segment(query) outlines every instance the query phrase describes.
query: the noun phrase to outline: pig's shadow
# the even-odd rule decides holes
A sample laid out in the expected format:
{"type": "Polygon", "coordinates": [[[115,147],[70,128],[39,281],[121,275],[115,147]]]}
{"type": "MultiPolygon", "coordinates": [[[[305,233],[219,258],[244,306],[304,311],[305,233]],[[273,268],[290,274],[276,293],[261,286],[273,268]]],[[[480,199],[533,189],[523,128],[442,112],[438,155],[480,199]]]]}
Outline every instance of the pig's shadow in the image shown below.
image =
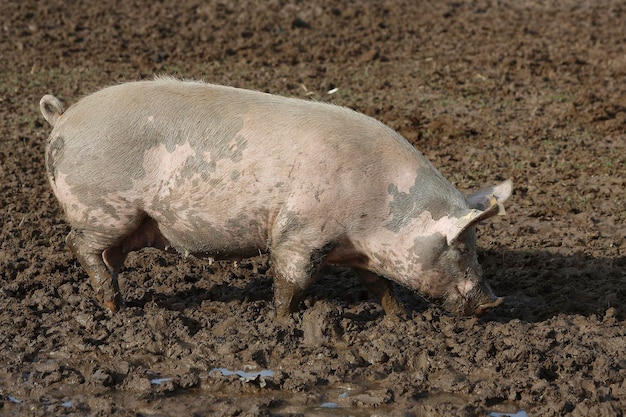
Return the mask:
{"type": "MultiPolygon", "coordinates": [[[[504,305],[481,316],[481,320],[504,322],[515,319],[530,322],[542,321],[560,313],[588,315],[595,314],[603,316],[609,308],[613,307],[618,318],[626,316],[626,257],[607,259],[580,255],[562,255],[544,251],[512,251],[501,249],[479,252],[479,257],[487,280],[496,294],[505,298],[504,305]]],[[[245,281],[245,285],[233,285],[226,283],[210,285],[205,290],[191,289],[175,291],[174,294],[166,295],[150,289],[140,298],[126,301],[131,305],[143,307],[147,302],[156,302],[161,308],[174,309],[199,305],[206,301],[228,302],[233,301],[248,302],[263,301],[272,309],[273,289],[271,269],[267,273],[245,281]]],[[[321,273],[318,279],[305,293],[305,301],[309,306],[320,300],[331,300],[346,306],[375,301],[350,268],[327,267],[321,273]]],[[[411,290],[394,284],[394,292],[410,314],[419,313],[430,307],[429,303],[411,290]]],[[[379,314],[368,313],[368,317],[374,318],[384,313],[380,307],[379,314]]],[[[210,280],[211,276],[198,276],[197,280],[210,280]]]]}
{"type": "Polygon", "coordinates": [[[505,322],[514,319],[530,322],[542,321],[561,313],[604,316],[609,308],[614,308],[618,318],[624,318],[626,314],[626,257],[612,258],[596,258],[579,253],[563,255],[544,250],[536,251],[514,251],[501,249],[483,251],[479,256],[487,280],[491,285],[497,295],[506,297],[503,306],[485,315],[485,319],[505,322]]]}

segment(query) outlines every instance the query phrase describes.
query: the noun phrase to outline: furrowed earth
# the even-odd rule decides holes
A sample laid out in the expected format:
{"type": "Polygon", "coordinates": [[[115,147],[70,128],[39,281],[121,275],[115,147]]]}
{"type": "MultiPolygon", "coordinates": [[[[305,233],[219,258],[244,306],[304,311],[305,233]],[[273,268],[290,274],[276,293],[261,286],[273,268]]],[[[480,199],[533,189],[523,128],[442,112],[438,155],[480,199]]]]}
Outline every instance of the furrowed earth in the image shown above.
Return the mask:
{"type": "Polygon", "coordinates": [[[286,1],[231,1],[121,2],[87,0],[71,7],[65,1],[22,1],[2,4],[0,46],[0,415],[5,416],[178,416],[495,416],[499,413],[535,416],[624,416],[626,408],[626,8],[622,2],[592,0],[439,2],[391,0],[382,2],[286,1]],[[454,317],[402,287],[395,290],[409,312],[407,321],[391,320],[348,268],[328,268],[306,293],[305,302],[290,324],[280,325],[274,320],[272,269],[266,256],[233,262],[213,262],[146,249],[130,255],[119,280],[127,307],[111,315],[96,301],[85,271],[64,246],[69,227],[44,175],[44,148],[50,129],[38,110],[39,98],[52,93],[68,105],[103,87],[121,82],[152,78],[157,73],[344,105],[378,119],[400,132],[463,192],[512,177],[515,187],[505,216],[489,221],[478,229],[479,255],[487,280],[505,304],[479,317],[454,317]]]}

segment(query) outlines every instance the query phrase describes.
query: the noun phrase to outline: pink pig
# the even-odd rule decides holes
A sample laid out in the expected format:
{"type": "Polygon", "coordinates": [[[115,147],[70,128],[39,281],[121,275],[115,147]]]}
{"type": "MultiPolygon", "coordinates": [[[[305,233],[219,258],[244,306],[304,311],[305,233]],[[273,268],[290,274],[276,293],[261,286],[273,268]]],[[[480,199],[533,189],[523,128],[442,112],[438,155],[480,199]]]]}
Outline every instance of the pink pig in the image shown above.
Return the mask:
{"type": "Polygon", "coordinates": [[[112,86],[85,97],[65,111],[58,99],[48,94],[39,102],[43,116],[53,127],[46,147],[46,170],[51,185],[72,227],[66,242],[89,275],[98,299],[113,312],[123,305],[117,277],[129,252],[147,247],[217,259],[234,259],[270,252],[277,314],[284,317],[298,308],[303,293],[325,264],[350,265],[382,304],[387,314],[403,312],[391,291],[389,279],[430,298],[441,299],[448,310],[460,314],[475,314],[501,303],[484,280],[477,258],[475,225],[503,211],[502,204],[513,192],[510,180],[464,197],[428,160],[396,132],[372,118],[343,107],[222,86],[164,78],[112,86]]]}

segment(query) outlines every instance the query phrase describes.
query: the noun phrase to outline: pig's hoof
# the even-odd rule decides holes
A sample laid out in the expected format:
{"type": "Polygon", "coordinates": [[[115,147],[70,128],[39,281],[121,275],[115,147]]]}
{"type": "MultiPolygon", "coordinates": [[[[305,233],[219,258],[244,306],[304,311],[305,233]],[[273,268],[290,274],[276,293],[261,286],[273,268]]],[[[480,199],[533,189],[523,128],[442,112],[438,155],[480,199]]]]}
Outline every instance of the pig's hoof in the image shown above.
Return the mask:
{"type": "Polygon", "coordinates": [[[298,312],[293,312],[278,310],[276,310],[274,319],[277,326],[284,327],[290,327],[295,324],[299,324],[302,320],[302,313],[298,312]]]}
{"type": "Polygon", "coordinates": [[[397,302],[394,297],[389,299],[384,299],[382,303],[383,308],[385,312],[385,316],[391,320],[398,321],[408,321],[409,316],[404,307],[397,302]]]}
{"type": "Polygon", "coordinates": [[[409,316],[405,309],[399,306],[390,311],[385,311],[385,318],[392,321],[397,322],[401,322],[409,320],[409,316]]]}
{"type": "Polygon", "coordinates": [[[125,307],[125,302],[124,304],[123,300],[116,298],[112,300],[107,300],[103,302],[104,307],[112,313],[116,312],[121,308],[125,307]]]}
{"type": "Polygon", "coordinates": [[[119,308],[119,307],[115,301],[106,301],[102,304],[104,304],[104,307],[113,313],[117,312],[119,308]]]}

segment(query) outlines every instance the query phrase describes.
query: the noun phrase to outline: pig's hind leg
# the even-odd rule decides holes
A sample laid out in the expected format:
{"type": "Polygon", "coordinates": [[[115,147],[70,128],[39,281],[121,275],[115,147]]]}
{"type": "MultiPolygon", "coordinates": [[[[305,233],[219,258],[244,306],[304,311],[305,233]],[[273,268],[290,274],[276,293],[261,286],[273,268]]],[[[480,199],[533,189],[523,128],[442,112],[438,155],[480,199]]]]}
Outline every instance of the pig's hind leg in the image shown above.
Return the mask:
{"type": "Polygon", "coordinates": [[[132,216],[132,220],[127,219],[123,227],[114,228],[115,232],[111,231],[106,236],[101,232],[86,230],[73,229],[69,234],[66,241],[70,249],[88,274],[97,298],[106,308],[115,313],[124,304],[121,295],[118,280],[118,274],[128,254],[132,251],[147,247],[153,247],[165,250],[170,245],[160,232],[157,223],[149,217],[132,216]]]}
{"type": "Polygon", "coordinates": [[[108,309],[113,312],[117,311],[122,305],[122,301],[116,274],[112,273],[104,262],[103,253],[105,249],[94,244],[88,232],[73,229],[68,235],[66,241],[69,248],[89,275],[91,284],[96,294],[97,299],[108,309]]]}

